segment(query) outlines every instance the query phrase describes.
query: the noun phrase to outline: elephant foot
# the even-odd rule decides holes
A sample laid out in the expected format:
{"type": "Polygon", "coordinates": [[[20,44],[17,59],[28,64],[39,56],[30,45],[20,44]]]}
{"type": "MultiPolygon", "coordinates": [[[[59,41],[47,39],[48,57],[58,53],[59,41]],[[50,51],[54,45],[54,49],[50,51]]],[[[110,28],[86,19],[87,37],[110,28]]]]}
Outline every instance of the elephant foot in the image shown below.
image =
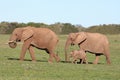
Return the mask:
{"type": "Polygon", "coordinates": [[[24,60],[19,59],[21,60],[18,61],[23,62],[24,60]]]}
{"type": "Polygon", "coordinates": [[[110,60],[109,62],[108,60],[107,64],[111,64],[110,60]]]}
{"type": "Polygon", "coordinates": [[[48,63],[50,64],[54,63],[52,61],[48,60],[48,63]]]}
{"type": "Polygon", "coordinates": [[[50,60],[49,58],[48,63],[52,64],[53,62],[51,58],[50,60]]]}
{"type": "Polygon", "coordinates": [[[88,64],[88,62],[85,63],[88,64]]]}
{"type": "Polygon", "coordinates": [[[97,62],[93,62],[93,64],[97,64],[97,62]]]}
{"type": "Polygon", "coordinates": [[[55,60],[58,62],[60,62],[60,58],[59,58],[55,60]]]}
{"type": "Polygon", "coordinates": [[[32,60],[32,62],[36,62],[36,60],[32,60]]]}

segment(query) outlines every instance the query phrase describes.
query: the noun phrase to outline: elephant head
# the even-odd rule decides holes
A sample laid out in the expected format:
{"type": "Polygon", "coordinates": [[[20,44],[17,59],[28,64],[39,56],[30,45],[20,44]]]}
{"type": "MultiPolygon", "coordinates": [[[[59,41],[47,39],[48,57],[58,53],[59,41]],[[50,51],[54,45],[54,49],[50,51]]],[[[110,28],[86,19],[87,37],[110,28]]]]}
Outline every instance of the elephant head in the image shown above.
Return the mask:
{"type": "Polygon", "coordinates": [[[85,33],[84,32],[81,32],[77,33],[70,33],[67,39],[65,46],[65,61],[66,61],[70,60],[68,59],[67,50],[70,45],[74,45],[77,44],[77,45],[81,43],[85,40],[87,39],[85,38],[87,38],[85,33]]]}
{"type": "Polygon", "coordinates": [[[13,32],[10,38],[8,43],[11,48],[15,48],[17,46],[17,42],[23,41],[23,42],[32,36],[34,33],[30,28],[31,27],[26,27],[28,28],[16,28],[13,32]]]}

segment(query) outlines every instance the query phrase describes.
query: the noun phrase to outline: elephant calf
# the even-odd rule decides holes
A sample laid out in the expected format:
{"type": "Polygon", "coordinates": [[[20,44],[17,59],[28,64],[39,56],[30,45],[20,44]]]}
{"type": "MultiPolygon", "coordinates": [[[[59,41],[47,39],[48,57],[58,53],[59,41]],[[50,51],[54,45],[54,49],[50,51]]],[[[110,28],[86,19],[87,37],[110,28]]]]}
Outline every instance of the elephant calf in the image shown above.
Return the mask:
{"type": "Polygon", "coordinates": [[[86,59],[86,53],[82,50],[75,50],[71,52],[70,53],[70,57],[72,57],[73,58],[72,63],[76,63],[77,59],[79,59],[81,64],[83,64],[84,61],[87,65],[88,63],[86,59]]]}

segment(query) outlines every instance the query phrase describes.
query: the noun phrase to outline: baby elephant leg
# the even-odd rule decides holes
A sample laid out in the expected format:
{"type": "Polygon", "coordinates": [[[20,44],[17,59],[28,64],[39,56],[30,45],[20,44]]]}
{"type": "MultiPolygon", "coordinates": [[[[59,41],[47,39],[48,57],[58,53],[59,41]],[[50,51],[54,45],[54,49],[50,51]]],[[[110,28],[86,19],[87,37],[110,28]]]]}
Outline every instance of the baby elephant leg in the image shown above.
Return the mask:
{"type": "Polygon", "coordinates": [[[81,64],[83,64],[84,60],[85,59],[81,59],[80,65],[81,64]]]}
{"type": "Polygon", "coordinates": [[[73,59],[72,63],[77,64],[77,60],[75,59],[73,59]]]}
{"type": "Polygon", "coordinates": [[[88,63],[86,58],[81,59],[81,62],[79,63],[83,64],[85,62],[87,65],[88,63]]]}
{"type": "Polygon", "coordinates": [[[86,58],[84,60],[87,65],[88,63],[88,62],[86,58]]]}

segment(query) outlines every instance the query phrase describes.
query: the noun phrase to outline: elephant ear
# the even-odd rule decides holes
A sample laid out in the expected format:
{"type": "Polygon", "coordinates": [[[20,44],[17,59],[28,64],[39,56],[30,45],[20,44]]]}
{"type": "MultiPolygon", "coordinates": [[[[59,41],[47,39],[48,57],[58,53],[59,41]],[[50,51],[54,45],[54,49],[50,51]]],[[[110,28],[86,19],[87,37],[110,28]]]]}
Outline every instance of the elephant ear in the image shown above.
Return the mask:
{"type": "Polygon", "coordinates": [[[34,33],[33,30],[26,28],[25,28],[22,34],[22,36],[21,40],[24,41],[28,39],[33,36],[34,33]]]}
{"type": "Polygon", "coordinates": [[[78,44],[85,40],[87,37],[85,33],[86,32],[79,32],[81,33],[76,33],[76,39],[74,40],[75,44],[78,44]]]}

